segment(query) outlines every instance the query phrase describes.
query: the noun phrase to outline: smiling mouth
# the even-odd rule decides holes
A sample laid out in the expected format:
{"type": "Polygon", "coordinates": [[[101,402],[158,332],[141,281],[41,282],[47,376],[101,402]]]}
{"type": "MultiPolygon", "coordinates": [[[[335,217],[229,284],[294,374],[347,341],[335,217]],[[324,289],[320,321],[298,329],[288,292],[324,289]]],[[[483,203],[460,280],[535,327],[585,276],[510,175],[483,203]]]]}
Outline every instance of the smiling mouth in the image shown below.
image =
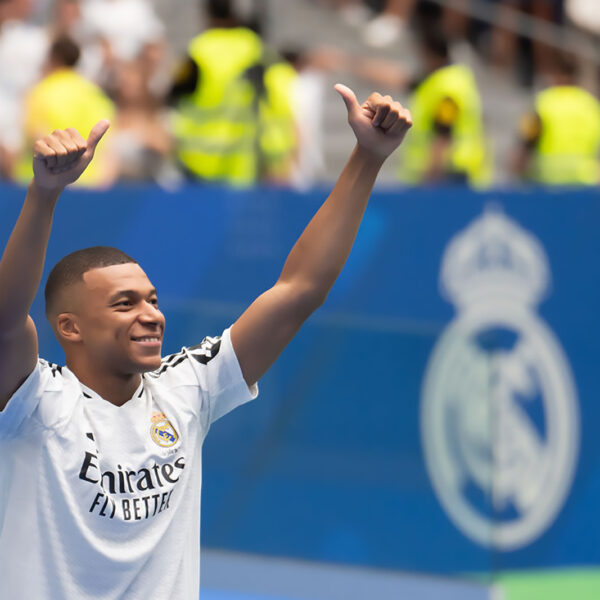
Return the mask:
{"type": "Polygon", "coordinates": [[[139,337],[131,337],[131,340],[135,342],[142,343],[159,343],[161,342],[161,338],[157,336],[141,336],[139,337]]]}

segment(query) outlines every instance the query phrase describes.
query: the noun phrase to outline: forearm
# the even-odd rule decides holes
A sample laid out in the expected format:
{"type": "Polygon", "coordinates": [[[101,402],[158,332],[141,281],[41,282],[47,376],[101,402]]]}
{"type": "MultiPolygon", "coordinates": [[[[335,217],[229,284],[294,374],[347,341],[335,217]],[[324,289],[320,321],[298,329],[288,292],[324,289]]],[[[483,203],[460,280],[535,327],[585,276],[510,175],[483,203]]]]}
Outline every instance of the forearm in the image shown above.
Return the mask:
{"type": "Polygon", "coordinates": [[[40,191],[32,181],[29,187],[25,201],[19,217],[7,244],[0,263],[0,332],[6,332],[17,327],[23,326],[41,280],[47,246],[51,228],[53,214],[59,192],[40,191]]]}
{"type": "Polygon", "coordinates": [[[294,246],[286,261],[279,281],[297,284],[300,288],[309,292],[319,301],[323,301],[343,267],[350,252],[377,176],[384,159],[361,149],[357,146],[328,198],[310,222],[294,246]]]}

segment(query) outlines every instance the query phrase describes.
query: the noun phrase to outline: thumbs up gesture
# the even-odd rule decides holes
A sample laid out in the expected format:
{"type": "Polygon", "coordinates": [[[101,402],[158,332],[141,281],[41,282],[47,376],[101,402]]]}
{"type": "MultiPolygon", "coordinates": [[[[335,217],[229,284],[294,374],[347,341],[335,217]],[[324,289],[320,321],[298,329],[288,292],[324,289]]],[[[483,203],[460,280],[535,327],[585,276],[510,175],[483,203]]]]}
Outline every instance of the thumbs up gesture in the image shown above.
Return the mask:
{"type": "Polygon", "coordinates": [[[348,111],[348,121],[356,136],[359,147],[372,153],[382,159],[387,158],[401,143],[412,124],[412,119],[409,111],[389,96],[383,96],[376,92],[371,94],[363,104],[359,103],[353,91],[343,84],[336,84],[334,88],[341,96],[348,111]]]}
{"type": "Polygon", "coordinates": [[[92,129],[86,142],[75,129],[56,130],[50,135],[44,137],[35,142],[33,160],[34,180],[38,188],[48,190],[61,190],[67,185],[76,181],[81,175],[92,160],[97,145],[108,129],[110,125],[108,120],[101,120],[92,129]]]}

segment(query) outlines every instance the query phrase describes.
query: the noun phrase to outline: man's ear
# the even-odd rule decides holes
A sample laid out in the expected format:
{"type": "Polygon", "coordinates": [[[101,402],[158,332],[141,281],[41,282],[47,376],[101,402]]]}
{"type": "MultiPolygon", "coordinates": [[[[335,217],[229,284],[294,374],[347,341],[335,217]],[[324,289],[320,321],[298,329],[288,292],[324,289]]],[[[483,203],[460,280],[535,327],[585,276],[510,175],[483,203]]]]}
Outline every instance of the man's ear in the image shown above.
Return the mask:
{"type": "Polygon", "coordinates": [[[56,318],[56,328],[58,336],[65,341],[74,343],[76,342],[80,342],[82,338],[76,314],[70,313],[60,313],[56,318]]]}

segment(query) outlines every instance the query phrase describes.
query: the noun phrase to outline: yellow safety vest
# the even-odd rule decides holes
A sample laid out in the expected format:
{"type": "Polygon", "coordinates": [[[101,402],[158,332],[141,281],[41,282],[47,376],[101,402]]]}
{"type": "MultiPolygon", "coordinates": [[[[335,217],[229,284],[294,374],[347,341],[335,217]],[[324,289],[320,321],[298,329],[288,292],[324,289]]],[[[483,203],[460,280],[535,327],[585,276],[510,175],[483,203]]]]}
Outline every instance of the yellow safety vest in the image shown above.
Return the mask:
{"type": "Polygon", "coordinates": [[[452,126],[452,139],[446,160],[446,171],[466,175],[469,184],[478,187],[483,187],[489,184],[492,178],[491,158],[484,139],[482,120],[481,102],[472,71],[468,67],[461,65],[450,65],[437,70],[427,77],[416,89],[410,102],[413,125],[403,145],[400,172],[401,179],[407,183],[416,184],[422,182],[431,160],[431,145],[436,135],[434,127],[437,109],[444,100],[449,98],[456,104],[458,111],[456,120],[452,126]]]}
{"type": "Polygon", "coordinates": [[[202,33],[191,41],[188,51],[199,70],[199,84],[192,94],[181,101],[174,117],[174,131],[177,142],[179,159],[190,172],[199,177],[209,180],[222,180],[237,184],[248,184],[255,180],[258,167],[256,150],[258,102],[256,86],[244,74],[252,67],[260,64],[263,51],[263,45],[258,35],[246,28],[219,29],[215,28],[202,33]]]}
{"type": "MultiPolygon", "coordinates": [[[[22,183],[29,181],[33,175],[32,162],[32,145],[39,138],[49,134],[56,129],[75,128],[86,140],[92,127],[101,119],[112,119],[115,111],[113,104],[98,86],[71,69],[65,68],[52,72],[32,88],[26,98],[24,120],[26,152],[17,166],[17,180],[22,183]]],[[[98,145],[94,159],[77,181],[77,185],[94,187],[102,184],[106,167],[105,162],[110,152],[108,141],[111,130],[98,145]]]]}
{"type": "Polygon", "coordinates": [[[296,74],[292,67],[283,62],[264,67],[264,48],[260,37],[247,28],[209,29],[192,40],[188,51],[199,70],[199,82],[195,91],[180,102],[173,123],[177,146],[178,158],[188,171],[202,179],[227,182],[236,185],[247,185],[255,182],[263,170],[273,175],[284,175],[288,168],[288,159],[296,144],[292,104],[292,89],[296,74]],[[257,73],[250,75],[250,70],[255,68],[257,73]]]}
{"type": "Polygon", "coordinates": [[[573,86],[554,86],[540,93],[536,99],[536,111],[541,121],[541,130],[531,171],[530,178],[541,183],[553,185],[596,185],[600,180],[600,171],[598,165],[598,152],[600,148],[600,104],[593,96],[583,89],[573,86]]]}
{"type": "Polygon", "coordinates": [[[294,114],[294,96],[297,79],[297,73],[293,67],[287,63],[281,62],[269,66],[264,75],[265,95],[260,104],[260,146],[267,173],[272,176],[284,178],[289,175],[291,167],[291,160],[297,144],[297,135],[294,114]]]}

